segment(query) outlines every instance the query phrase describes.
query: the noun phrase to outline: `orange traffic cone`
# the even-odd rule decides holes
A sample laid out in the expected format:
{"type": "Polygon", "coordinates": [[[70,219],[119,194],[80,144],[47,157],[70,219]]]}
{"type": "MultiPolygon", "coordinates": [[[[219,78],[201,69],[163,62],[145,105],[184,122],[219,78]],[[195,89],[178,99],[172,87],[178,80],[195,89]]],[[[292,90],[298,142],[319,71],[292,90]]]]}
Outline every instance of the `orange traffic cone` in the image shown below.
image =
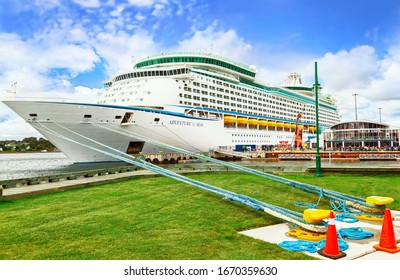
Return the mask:
{"type": "Polygon", "coordinates": [[[395,253],[400,252],[400,247],[397,247],[391,213],[389,208],[387,208],[384,213],[384,217],[383,221],[381,234],[380,239],[380,243],[373,246],[376,250],[379,250],[391,253],[395,253]]]}
{"type": "Polygon", "coordinates": [[[329,219],[327,232],[326,237],[325,247],[324,248],[317,251],[319,254],[332,259],[338,259],[346,256],[346,253],[342,252],[340,252],[339,247],[338,240],[335,223],[334,220],[334,214],[331,210],[329,219]]]}

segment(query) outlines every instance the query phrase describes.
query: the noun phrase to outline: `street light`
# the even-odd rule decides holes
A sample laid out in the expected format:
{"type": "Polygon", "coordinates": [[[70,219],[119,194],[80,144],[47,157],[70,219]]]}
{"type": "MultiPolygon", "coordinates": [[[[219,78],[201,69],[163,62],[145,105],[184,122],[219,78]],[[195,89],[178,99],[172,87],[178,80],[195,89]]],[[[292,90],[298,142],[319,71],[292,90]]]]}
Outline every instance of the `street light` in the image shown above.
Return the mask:
{"type": "Polygon", "coordinates": [[[315,100],[316,120],[316,142],[317,147],[316,154],[316,169],[315,176],[318,177],[322,177],[321,164],[321,159],[319,147],[319,131],[320,133],[319,127],[318,104],[319,106],[318,93],[318,88],[319,84],[318,83],[317,66],[317,62],[315,62],[315,86],[314,84],[315,90],[315,100]]]}
{"type": "Polygon", "coordinates": [[[353,94],[354,97],[355,95],[355,120],[359,119],[357,117],[357,95],[359,94],[353,94]]]}

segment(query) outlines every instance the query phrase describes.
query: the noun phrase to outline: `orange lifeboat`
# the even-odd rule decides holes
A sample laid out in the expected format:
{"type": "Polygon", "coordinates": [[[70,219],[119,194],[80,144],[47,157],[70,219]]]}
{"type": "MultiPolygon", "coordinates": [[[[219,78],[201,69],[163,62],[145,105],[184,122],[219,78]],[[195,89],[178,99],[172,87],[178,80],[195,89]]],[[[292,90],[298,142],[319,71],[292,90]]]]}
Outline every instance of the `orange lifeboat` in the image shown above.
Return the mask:
{"type": "Polygon", "coordinates": [[[249,121],[248,119],[243,117],[239,117],[237,120],[238,124],[245,125],[246,125],[250,122],[249,121]]]}
{"type": "Polygon", "coordinates": [[[257,119],[250,119],[248,120],[250,125],[252,125],[257,126],[259,123],[257,119]]]}
{"type": "Polygon", "coordinates": [[[263,126],[264,127],[268,125],[268,121],[266,120],[259,120],[258,122],[259,126],[263,126]]]}
{"type": "Polygon", "coordinates": [[[224,118],[224,123],[227,123],[232,124],[236,123],[236,117],[234,116],[225,115],[224,118]]]}

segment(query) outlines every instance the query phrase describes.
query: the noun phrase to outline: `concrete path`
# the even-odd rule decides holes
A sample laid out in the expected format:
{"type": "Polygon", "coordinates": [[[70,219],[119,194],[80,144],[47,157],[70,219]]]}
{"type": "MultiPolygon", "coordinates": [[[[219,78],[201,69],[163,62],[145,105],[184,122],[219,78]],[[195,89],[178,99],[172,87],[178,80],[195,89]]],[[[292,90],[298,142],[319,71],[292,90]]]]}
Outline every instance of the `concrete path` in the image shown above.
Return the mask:
{"type": "Polygon", "coordinates": [[[3,195],[0,199],[4,200],[8,200],[43,194],[57,192],[80,188],[92,186],[101,184],[117,182],[130,179],[130,178],[138,176],[143,176],[156,175],[152,172],[147,170],[140,170],[136,171],[113,174],[70,180],[65,180],[56,182],[48,183],[43,183],[34,185],[19,187],[11,188],[7,188],[3,190],[3,195]]]}
{"type": "MultiPolygon", "coordinates": [[[[347,223],[335,221],[336,229],[347,228],[360,227],[365,231],[373,232],[375,236],[361,240],[352,240],[344,239],[348,242],[349,248],[344,252],[348,255],[338,260],[400,260],[400,252],[393,254],[380,251],[376,251],[373,247],[373,245],[379,244],[382,226],[382,222],[360,221],[353,223],[347,223]]],[[[287,223],[274,225],[245,231],[239,233],[271,243],[278,244],[284,241],[295,241],[298,239],[286,236],[286,234],[290,229],[287,223]]],[[[391,214],[394,218],[393,223],[396,238],[399,247],[400,235],[400,211],[391,210],[391,214]]],[[[307,254],[316,258],[323,259],[329,259],[317,253],[312,253],[304,252],[307,254]]]]}
{"type": "MultiPolygon", "coordinates": [[[[138,171],[133,171],[97,176],[67,180],[62,180],[55,182],[45,182],[33,185],[1,189],[0,190],[0,200],[9,200],[43,194],[58,192],[75,189],[93,186],[101,184],[112,183],[128,180],[134,177],[151,176],[162,176],[149,170],[136,170],[138,171]]],[[[208,172],[207,170],[201,169],[188,169],[184,170],[175,170],[173,171],[180,174],[201,173],[208,172]]]]}

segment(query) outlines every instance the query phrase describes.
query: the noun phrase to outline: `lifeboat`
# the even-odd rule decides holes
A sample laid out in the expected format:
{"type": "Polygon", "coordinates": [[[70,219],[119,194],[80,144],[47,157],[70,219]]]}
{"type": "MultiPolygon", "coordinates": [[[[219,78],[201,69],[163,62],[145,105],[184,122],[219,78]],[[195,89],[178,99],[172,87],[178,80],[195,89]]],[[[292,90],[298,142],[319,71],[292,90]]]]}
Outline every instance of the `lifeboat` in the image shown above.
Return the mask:
{"type": "Polygon", "coordinates": [[[271,127],[275,127],[276,126],[276,122],[274,121],[268,121],[268,126],[271,127]]]}
{"type": "Polygon", "coordinates": [[[246,125],[250,122],[249,121],[248,119],[243,117],[239,117],[237,120],[238,124],[245,125],[246,125]]]}
{"type": "Polygon", "coordinates": [[[311,131],[315,132],[316,131],[316,127],[314,126],[309,126],[309,131],[311,131]]]}
{"type": "Polygon", "coordinates": [[[256,119],[250,119],[248,120],[250,125],[255,125],[256,127],[259,123],[260,122],[256,119]]]}
{"type": "Polygon", "coordinates": [[[283,123],[283,127],[285,128],[289,128],[287,129],[291,128],[291,124],[289,123],[283,123]]]}
{"type": "Polygon", "coordinates": [[[268,121],[266,120],[259,120],[258,122],[259,126],[263,126],[264,127],[268,125],[268,121]]]}
{"type": "Polygon", "coordinates": [[[232,124],[236,123],[236,117],[234,116],[229,116],[225,115],[224,118],[224,123],[234,123],[232,124]]]}
{"type": "Polygon", "coordinates": [[[284,127],[284,124],[281,122],[277,122],[276,125],[277,127],[282,128],[284,127]]]}

